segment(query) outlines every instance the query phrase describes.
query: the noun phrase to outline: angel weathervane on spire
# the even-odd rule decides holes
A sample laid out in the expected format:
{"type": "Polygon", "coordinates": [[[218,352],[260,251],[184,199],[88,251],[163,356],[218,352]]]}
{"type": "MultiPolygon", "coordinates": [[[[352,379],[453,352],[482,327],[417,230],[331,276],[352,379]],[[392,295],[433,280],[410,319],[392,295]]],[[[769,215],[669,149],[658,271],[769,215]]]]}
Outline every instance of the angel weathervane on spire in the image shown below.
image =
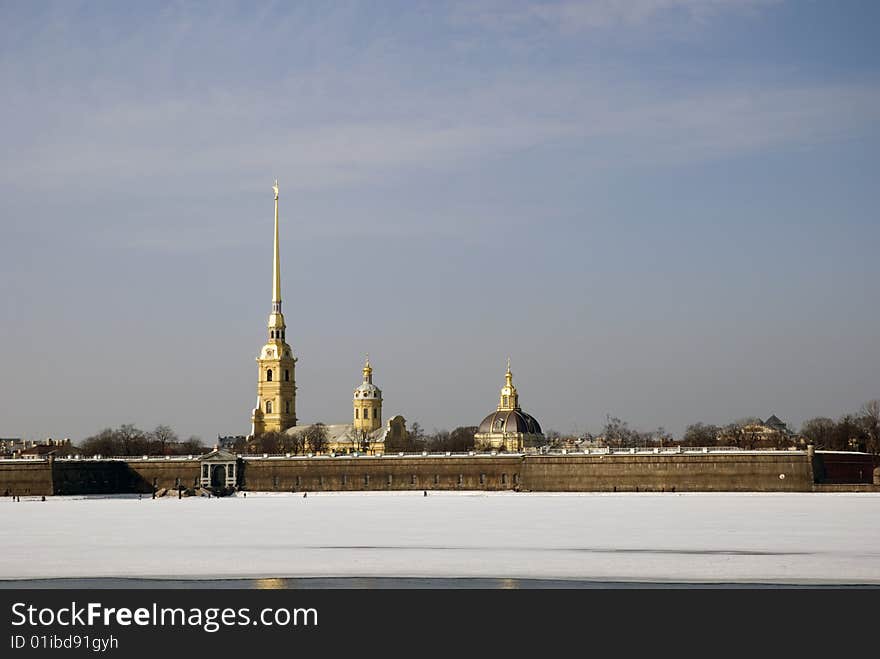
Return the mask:
{"type": "Polygon", "coordinates": [[[277,200],[279,196],[279,189],[278,182],[277,178],[276,178],[272,187],[273,187],[276,201],[277,200]]]}

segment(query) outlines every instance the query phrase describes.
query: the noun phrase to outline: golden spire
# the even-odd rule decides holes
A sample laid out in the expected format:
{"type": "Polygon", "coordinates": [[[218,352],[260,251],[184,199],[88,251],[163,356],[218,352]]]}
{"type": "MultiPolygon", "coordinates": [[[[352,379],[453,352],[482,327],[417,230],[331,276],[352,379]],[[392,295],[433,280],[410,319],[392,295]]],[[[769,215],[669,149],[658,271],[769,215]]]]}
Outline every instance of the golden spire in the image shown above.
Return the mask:
{"type": "Polygon", "coordinates": [[[369,355],[367,353],[365,364],[363,368],[363,372],[364,382],[367,383],[372,384],[372,370],[369,359],[369,355]]]}
{"type": "Polygon", "coordinates": [[[508,356],[507,370],[505,376],[505,385],[501,388],[498,411],[519,409],[518,398],[518,394],[516,388],[512,382],[512,373],[510,369],[510,359],[508,356]]]}
{"type": "Polygon", "coordinates": [[[279,243],[279,212],[278,208],[279,192],[278,180],[276,178],[273,186],[274,194],[274,247],[273,270],[273,312],[279,313],[281,310],[281,295],[280,272],[279,243]]]}

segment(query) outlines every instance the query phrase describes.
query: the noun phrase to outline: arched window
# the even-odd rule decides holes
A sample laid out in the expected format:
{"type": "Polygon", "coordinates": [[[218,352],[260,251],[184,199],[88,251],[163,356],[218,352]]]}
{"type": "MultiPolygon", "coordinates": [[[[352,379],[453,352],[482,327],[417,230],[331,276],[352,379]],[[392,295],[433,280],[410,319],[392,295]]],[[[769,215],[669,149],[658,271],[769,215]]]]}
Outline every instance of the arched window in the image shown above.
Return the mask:
{"type": "Polygon", "coordinates": [[[272,413],[272,401],[266,401],[266,413],[272,413]]]}
{"type": "Polygon", "coordinates": [[[377,408],[373,408],[373,419],[377,419],[378,417],[378,410],[377,408]]]}
{"type": "Polygon", "coordinates": [[[286,413],[290,414],[290,401],[285,401],[285,407],[286,413]]]}
{"type": "Polygon", "coordinates": [[[358,408],[355,408],[355,418],[358,419],[359,417],[359,412],[358,408]]]}
{"type": "Polygon", "coordinates": [[[273,374],[271,369],[268,369],[267,372],[267,381],[270,382],[271,382],[273,378],[273,374]]]}
{"type": "Polygon", "coordinates": [[[275,338],[275,334],[274,330],[270,330],[270,338],[275,338]]]}
{"type": "Polygon", "coordinates": [[[289,369],[285,369],[285,381],[289,381],[289,369]]]}

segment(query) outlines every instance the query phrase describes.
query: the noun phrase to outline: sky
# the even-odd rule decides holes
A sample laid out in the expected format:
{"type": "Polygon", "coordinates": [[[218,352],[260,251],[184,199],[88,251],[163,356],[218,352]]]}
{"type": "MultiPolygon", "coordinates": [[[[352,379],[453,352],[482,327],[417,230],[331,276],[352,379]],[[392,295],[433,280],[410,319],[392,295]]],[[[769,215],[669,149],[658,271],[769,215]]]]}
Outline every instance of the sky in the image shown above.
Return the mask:
{"type": "Polygon", "coordinates": [[[273,178],[280,182],[282,295],[289,342],[295,353],[299,422],[348,422],[365,354],[369,353],[387,418],[397,413],[429,430],[478,424],[496,405],[509,355],[522,406],[548,430],[598,433],[609,414],[645,431],[662,426],[677,436],[692,422],[722,423],[774,413],[796,428],[813,416],[839,416],[880,395],[880,217],[880,50],[877,46],[880,5],[869,1],[704,0],[236,3],[0,2],[0,437],[85,437],[109,426],[170,424],[183,437],[246,434],[256,396],[256,361],[271,310],[273,178]]]}

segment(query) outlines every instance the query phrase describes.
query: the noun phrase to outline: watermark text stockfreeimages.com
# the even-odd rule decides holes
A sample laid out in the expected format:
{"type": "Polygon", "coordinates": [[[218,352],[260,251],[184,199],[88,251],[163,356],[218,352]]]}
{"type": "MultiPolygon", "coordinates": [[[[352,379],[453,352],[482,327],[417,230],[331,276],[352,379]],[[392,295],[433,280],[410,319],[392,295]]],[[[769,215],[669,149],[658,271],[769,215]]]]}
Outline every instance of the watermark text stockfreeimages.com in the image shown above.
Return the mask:
{"type": "Polygon", "coordinates": [[[248,607],[161,607],[154,602],[151,606],[134,608],[124,607],[107,607],[99,602],[78,603],[74,601],[69,606],[53,607],[39,607],[23,602],[15,602],[11,608],[13,627],[27,626],[32,627],[74,626],[107,628],[136,626],[145,627],[185,627],[200,628],[206,632],[213,633],[225,627],[239,627],[252,626],[277,627],[318,626],[318,613],[316,608],[299,608],[271,607],[253,610],[248,607]]]}

